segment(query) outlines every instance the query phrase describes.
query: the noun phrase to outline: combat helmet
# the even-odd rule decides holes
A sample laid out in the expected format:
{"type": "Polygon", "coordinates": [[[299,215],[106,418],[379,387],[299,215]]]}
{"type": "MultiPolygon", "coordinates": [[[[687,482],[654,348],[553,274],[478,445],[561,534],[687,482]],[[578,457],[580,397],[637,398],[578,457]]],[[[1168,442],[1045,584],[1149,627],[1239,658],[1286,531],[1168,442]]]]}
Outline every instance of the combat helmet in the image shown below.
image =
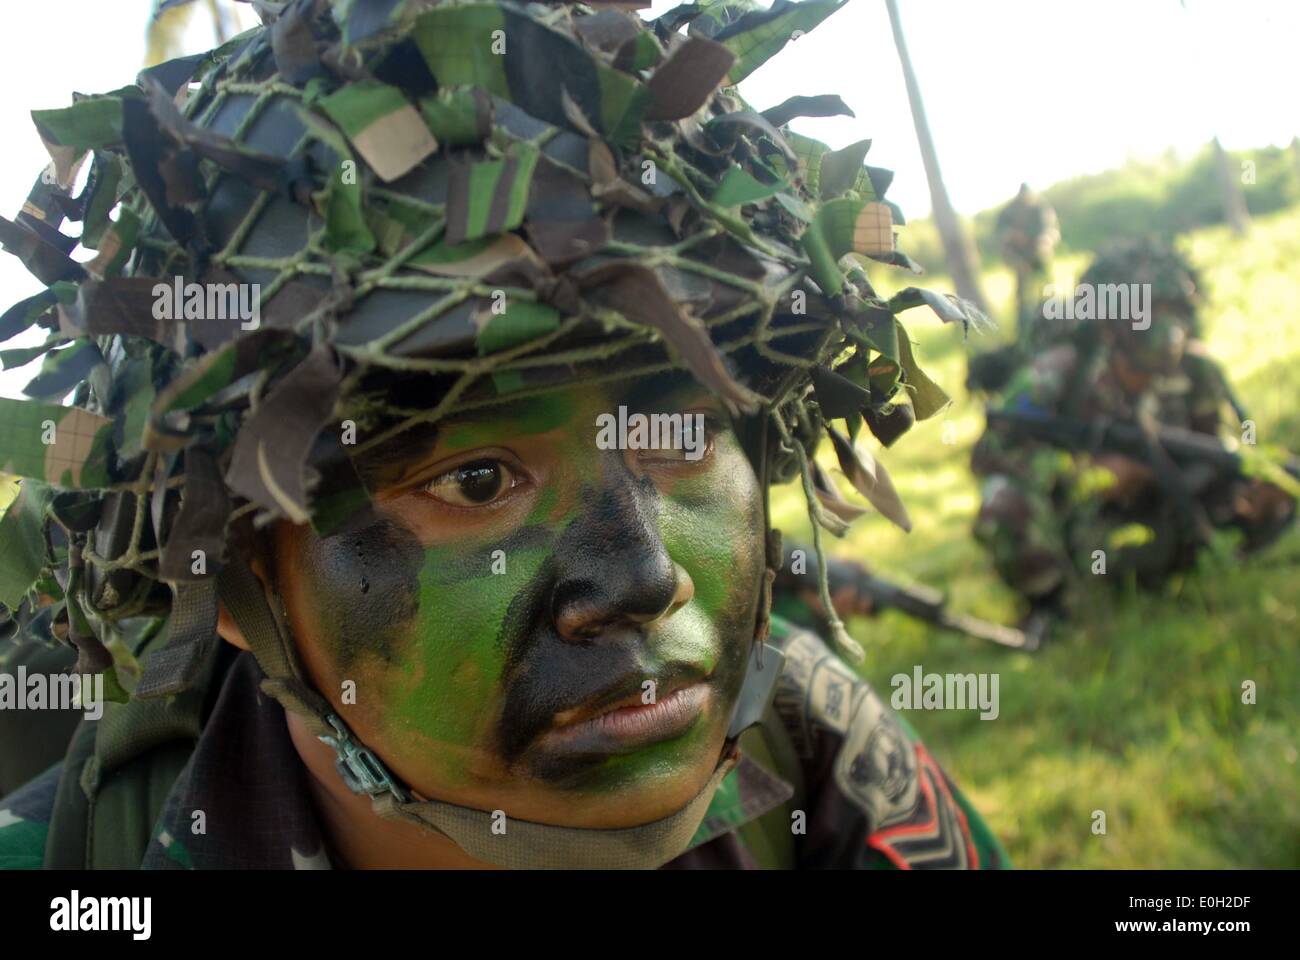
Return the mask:
{"type": "Polygon", "coordinates": [[[1125,315],[1107,316],[1107,330],[1124,344],[1124,353],[1148,369],[1170,371],[1179,361],[1187,341],[1198,337],[1200,332],[1198,312],[1202,301],[1201,284],[1195,268],[1171,245],[1151,236],[1117,241],[1102,249],[1081,277],[1080,288],[1094,294],[1099,304],[1105,297],[1100,291],[1119,289],[1126,291],[1128,300],[1135,302],[1140,298],[1148,303],[1150,316],[1141,320],[1125,315]]]}
{"type": "Polygon", "coordinates": [[[1004,258],[1016,270],[1039,272],[1046,269],[1060,236],[1056,213],[1044,197],[1031,189],[1027,183],[1022,183],[1015,198],[999,212],[995,226],[1004,258]]]}
{"type": "Polygon", "coordinates": [[[1202,284],[1198,272],[1188,259],[1172,245],[1151,236],[1114,242],[1101,250],[1081,278],[1082,283],[1098,285],[1103,284],[1134,283],[1150,285],[1152,302],[1169,310],[1194,333],[1198,332],[1198,311],[1202,304],[1202,284]]]}
{"type": "MultiPolygon", "coordinates": [[[[911,287],[881,299],[855,256],[917,270],[894,243],[901,212],[884,197],[892,174],[864,164],[868,140],[837,151],[788,130],[791,118],[850,113],[838,96],[795,97],[761,113],[743,102],[732,86],[845,2],[687,3],[651,23],[605,5],[295,0],[261,7],[266,23],[212,51],[146,69],[134,85],[32,115],[53,160],[14,222],[0,219],[0,239],[48,288],[0,317],[3,339],[35,325],[49,331],[28,401],[0,400],[0,470],[26,479],[0,530],[3,602],[14,626],[78,647],[78,670],[103,671],[120,699],[168,696],[186,688],[214,640],[218,600],[233,608],[275,696],[339,752],[341,769],[374,798],[455,838],[460,808],[429,817],[358,743],[303,678],[279,615],[228,540],[236,524],[287,518],[327,535],[369,499],[357,459],[457,411],[531,395],[577,379],[686,368],[755,431],[750,457],[765,484],[801,477],[814,527],[840,532],[854,513],[810,454],[827,433],[852,484],[896,523],[910,523],[883,469],[853,443],[862,425],[885,444],[948,401],[917,365],[898,312],[924,304],[963,327],[984,318],[960,299],[911,287]],[[166,631],[166,643],[136,665],[130,624],[166,631]],[[77,168],[89,159],[85,187],[72,195],[77,168]],[[70,256],[78,243],[95,254],[82,262],[70,256]]],[[[836,639],[851,653],[856,646],[836,621],[836,639]]]]}

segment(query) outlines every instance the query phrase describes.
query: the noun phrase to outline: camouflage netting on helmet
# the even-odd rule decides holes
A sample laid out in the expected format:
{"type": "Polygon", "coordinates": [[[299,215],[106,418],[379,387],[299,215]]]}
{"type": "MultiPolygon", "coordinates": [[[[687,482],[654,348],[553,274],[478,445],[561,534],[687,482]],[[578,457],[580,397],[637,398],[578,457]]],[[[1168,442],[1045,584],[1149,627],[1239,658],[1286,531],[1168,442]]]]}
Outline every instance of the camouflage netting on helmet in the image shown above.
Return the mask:
{"type": "Polygon", "coordinates": [[[960,300],[910,287],[884,301],[871,289],[859,257],[916,269],[894,246],[899,210],[883,198],[892,174],[863,164],[869,140],[835,151],[785,128],[791,118],[851,113],[837,96],[797,97],[758,113],[731,87],[847,0],[705,2],[681,6],[648,25],[621,10],[571,5],[296,0],[259,27],[210,52],[145,69],[134,86],[32,114],[54,161],[14,223],[0,218],[0,238],[48,287],[0,317],[0,340],[38,324],[49,332],[41,347],[5,352],[7,365],[46,355],[26,401],[0,401],[0,471],[30,479],[0,527],[0,601],[37,633],[77,644],[83,669],[111,669],[123,620],[173,612],[171,632],[212,630],[215,587],[233,517],[286,518],[328,532],[368,500],[355,459],[453,412],[588,379],[686,368],[734,411],[770,418],[769,479],[802,476],[814,520],[837,531],[854,512],[809,455],[832,418],[846,423],[829,434],[850,481],[885,511],[907,522],[884,473],[852,446],[862,422],[885,444],[948,401],[916,365],[897,312],[923,304],[964,325],[981,317],[960,300]],[[85,189],[69,195],[76,171],[89,158],[85,189]],[[77,243],[97,255],[80,263],[69,256],[77,243]],[[62,231],[64,219],[81,223],[79,238],[62,231]]]}
{"type": "Polygon", "coordinates": [[[1081,284],[1093,286],[1138,284],[1149,285],[1151,302],[1176,316],[1195,336],[1198,332],[1198,311],[1202,303],[1201,284],[1197,271],[1185,257],[1172,247],[1154,238],[1145,237],[1119,241],[1109,244],[1101,250],[1081,278],[1081,284]]]}

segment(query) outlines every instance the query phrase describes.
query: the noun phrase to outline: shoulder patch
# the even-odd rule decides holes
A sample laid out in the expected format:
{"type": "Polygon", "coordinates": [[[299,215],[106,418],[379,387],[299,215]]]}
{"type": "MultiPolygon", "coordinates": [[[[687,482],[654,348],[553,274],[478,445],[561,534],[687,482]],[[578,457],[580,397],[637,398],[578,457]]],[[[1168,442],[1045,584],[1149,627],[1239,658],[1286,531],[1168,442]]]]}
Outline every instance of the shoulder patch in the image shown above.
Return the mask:
{"type": "Polygon", "coordinates": [[[910,731],[864,679],[859,676],[816,635],[800,630],[791,632],[784,646],[786,663],[773,704],[805,761],[834,751],[830,775],[834,788],[851,808],[861,812],[866,821],[865,848],[876,851],[897,868],[974,868],[980,863],[967,818],[944,772],[910,731]]]}
{"type": "Polygon", "coordinates": [[[919,799],[916,753],[911,742],[893,714],[864,682],[845,741],[838,754],[834,769],[836,785],[842,794],[866,813],[871,830],[875,831],[908,821],[916,812],[919,799]]]}
{"type": "Polygon", "coordinates": [[[800,755],[808,758],[814,752],[816,728],[820,727],[842,735],[847,731],[858,687],[865,687],[865,682],[834,654],[820,638],[808,631],[794,630],[783,647],[786,660],[774,699],[774,706],[784,722],[800,755]]]}
{"type": "Polygon", "coordinates": [[[818,636],[806,631],[794,632],[785,646],[786,664],[775,698],[776,707],[802,756],[811,757],[816,749],[818,730],[842,740],[837,750],[833,776],[840,792],[866,814],[872,829],[904,821],[914,812],[917,802],[916,764],[910,741],[893,714],[866,681],[841,660],[818,636]]]}
{"type": "Polygon", "coordinates": [[[979,860],[966,816],[954,798],[945,774],[920,743],[912,745],[916,757],[918,775],[913,782],[918,789],[918,800],[909,816],[876,830],[867,837],[867,845],[879,851],[899,869],[979,869],[979,860]]]}

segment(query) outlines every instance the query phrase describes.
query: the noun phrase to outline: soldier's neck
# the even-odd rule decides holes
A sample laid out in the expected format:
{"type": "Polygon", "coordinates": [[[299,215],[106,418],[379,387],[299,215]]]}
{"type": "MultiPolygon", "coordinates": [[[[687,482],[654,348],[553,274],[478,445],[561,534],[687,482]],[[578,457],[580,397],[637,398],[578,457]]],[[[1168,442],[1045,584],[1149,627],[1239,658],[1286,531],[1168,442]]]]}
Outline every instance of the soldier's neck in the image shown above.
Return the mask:
{"type": "Polygon", "coordinates": [[[307,780],[321,828],[336,866],[354,869],[496,869],[491,865],[475,860],[450,841],[408,823],[383,819],[373,812],[369,798],[355,794],[343,783],[334,766],[334,752],[309,733],[298,716],[286,711],[286,719],[291,739],[307,770],[307,780]]]}

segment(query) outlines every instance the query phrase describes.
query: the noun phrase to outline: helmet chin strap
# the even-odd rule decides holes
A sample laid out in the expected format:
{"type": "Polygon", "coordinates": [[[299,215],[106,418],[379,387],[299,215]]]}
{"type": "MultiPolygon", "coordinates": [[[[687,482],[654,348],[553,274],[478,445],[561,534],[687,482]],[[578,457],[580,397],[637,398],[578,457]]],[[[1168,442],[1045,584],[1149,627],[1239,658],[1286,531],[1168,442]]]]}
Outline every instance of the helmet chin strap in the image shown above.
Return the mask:
{"type": "MultiPolygon", "coordinates": [[[[743,731],[759,721],[772,699],[784,658],[780,651],[767,644],[775,540],[775,564],[780,565],[779,535],[767,537],[767,564],[757,606],[754,638],[747,670],[719,759],[707,782],[684,807],[662,819],[632,827],[608,829],[569,827],[510,819],[503,833],[499,814],[423,798],[398,781],[374,752],[358,741],[330,703],[307,683],[279,606],[269,602],[264,587],[241,556],[235,556],[220,572],[219,596],[240,629],[266,678],[261,689],[302,719],[310,732],[336,751],[336,767],[350,790],[370,797],[375,813],[387,819],[403,821],[448,839],[476,859],[502,867],[521,869],[654,869],[687,850],[717,788],[739,759],[737,740],[743,731]]],[[[765,530],[768,504],[763,484],[765,530]]],[[[758,476],[764,482],[765,463],[758,476]]]]}

